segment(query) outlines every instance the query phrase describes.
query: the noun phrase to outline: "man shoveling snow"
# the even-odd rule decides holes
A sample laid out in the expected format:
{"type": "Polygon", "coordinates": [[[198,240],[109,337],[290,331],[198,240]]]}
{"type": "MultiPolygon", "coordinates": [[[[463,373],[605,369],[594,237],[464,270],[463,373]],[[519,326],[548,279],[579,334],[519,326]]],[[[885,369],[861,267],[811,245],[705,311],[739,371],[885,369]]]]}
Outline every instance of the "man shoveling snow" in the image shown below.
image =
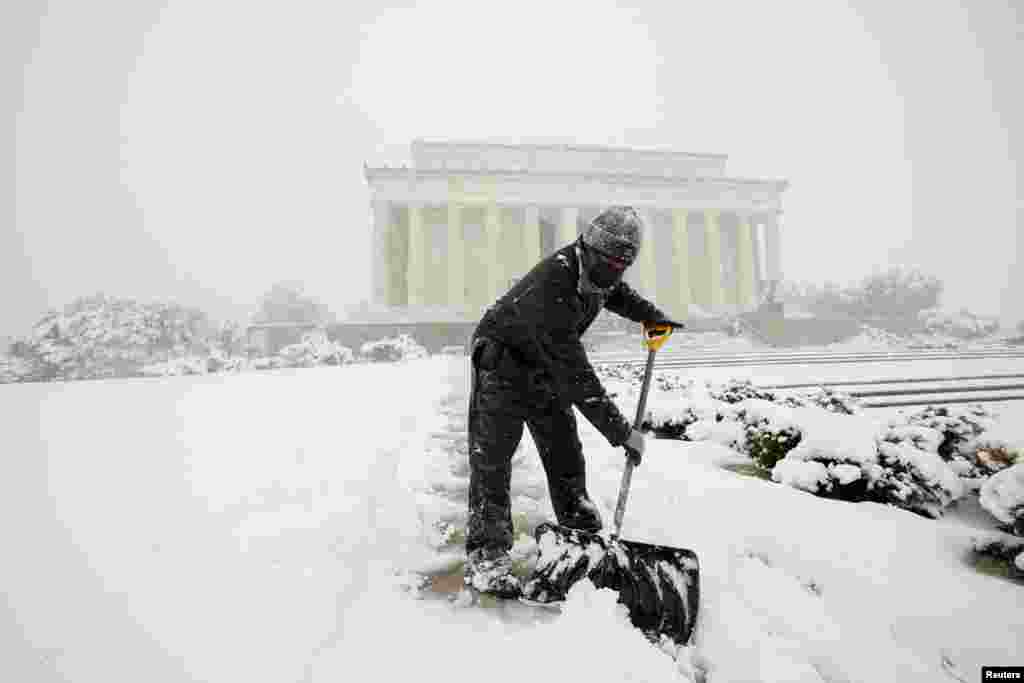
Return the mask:
{"type": "Polygon", "coordinates": [[[623,273],[636,261],[644,225],[634,208],[615,206],[602,211],[575,242],[544,258],[485,312],[471,340],[472,386],[469,402],[469,453],[470,475],[465,584],[478,591],[504,597],[519,596],[522,586],[512,571],[513,530],[510,497],[511,459],[522,437],[524,424],[529,428],[546,473],[552,504],[560,526],[591,532],[602,530],[602,519],[587,491],[584,458],[572,406],[576,406],[614,447],[624,446],[634,463],[639,463],[645,448],[643,434],[623,416],[590,366],[581,338],[603,307],[636,323],[681,326],[622,281],[623,273]]]}

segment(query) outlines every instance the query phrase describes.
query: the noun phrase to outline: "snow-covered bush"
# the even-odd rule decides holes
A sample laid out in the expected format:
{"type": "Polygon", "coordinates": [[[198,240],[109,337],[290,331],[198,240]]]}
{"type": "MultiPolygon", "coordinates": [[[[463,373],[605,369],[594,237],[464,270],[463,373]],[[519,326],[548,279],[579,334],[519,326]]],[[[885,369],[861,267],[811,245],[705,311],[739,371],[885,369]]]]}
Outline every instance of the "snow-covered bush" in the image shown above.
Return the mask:
{"type": "Polygon", "coordinates": [[[246,371],[254,369],[252,361],[247,356],[241,355],[233,355],[221,349],[214,349],[207,359],[207,371],[211,373],[234,373],[246,371]]]}
{"type": "Polygon", "coordinates": [[[775,401],[775,394],[768,390],[758,388],[749,380],[741,380],[731,379],[724,384],[711,386],[708,393],[714,399],[726,403],[733,404],[750,399],[758,399],[768,401],[775,401]]]}
{"type": "MultiPolygon", "coordinates": [[[[960,477],[982,470],[964,456],[941,457],[940,448],[949,453],[976,453],[1008,441],[982,438],[992,421],[992,415],[977,407],[954,409],[930,407],[906,417],[894,418],[879,431],[876,422],[858,417],[859,404],[847,396],[823,387],[809,393],[780,395],[754,386],[750,381],[732,381],[721,384],[689,382],[686,386],[669,390],[652,389],[641,427],[659,435],[693,441],[711,441],[751,456],[758,468],[771,471],[772,480],[822,496],[856,502],[867,501],[896,506],[932,518],[940,517],[944,509],[963,496],[966,488],[960,477]]],[[[637,379],[632,380],[633,387],[619,405],[625,410],[635,409],[637,379]]],[[[615,376],[627,380],[631,373],[623,367],[615,376]]]]}
{"type": "Polygon", "coordinates": [[[868,500],[897,506],[933,519],[941,517],[944,509],[964,495],[964,486],[953,470],[936,453],[921,449],[909,443],[894,443],[883,441],[878,444],[878,464],[881,470],[868,487],[868,500]]]}
{"type": "Polygon", "coordinates": [[[1005,526],[1005,530],[1020,536],[1024,536],[1024,464],[1018,464],[1005,469],[990,477],[982,486],[980,492],[980,504],[1005,526]]]}
{"type": "Polygon", "coordinates": [[[964,309],[954,312],[934,308],[924,310],[919,313],[919,319],[928,331],[934,334],[948,335],[960,339],[973,339],[995,334],[1000,330],[1000,324],[998,318],[990,316],[981,316],[964,309]]]}
{"type": "Polygon", "coordinates": [[[354,355],[351,349],[328,339],[325,333],[319,331],[304,334],[300,342],[283,347],[278,353],[276,367],[312,367],[322,365],[338,366],[353,362],[354,355]]]}
{"type": "MultiPolygon", "coordinates": [[[[1024,458],[1021,454],[1020,441],[1012,442],[998,436],[992,436],[991,442],[1001,445],[997,452],[1012,455],[1016,464],[1003,467],[985,481],[980,487],[979,502],[998,522],[999,528],[1006,533],[1020,537],[1024,536],[1024,458]]],[[[1024,580],[1024,538],[1015,538],[1001,534],[991,534],[975,540],[975,551],[977,555],[991,558],[1013,578],[1024,580]]],[[[990,466],[983,457],[979,457],[979,464],[990,466]]],[[[979,448],[979,456],[987,451],[983,448],[979,448]]],[[[986,441],[980,438],[979,443],[986,441]]]]}
{"type": "Polygon", "coordinates": [[[644,372],[644,367],[637,364],[623,363],[617,364],[602,364],[595,367],[595,373],[603,380],[619,381],[639,384],[642,380],[644,372]]]}
{"type": "Polygon", "coordinates": [[[760,467],[770,470],[789,452],[799,445],[802,438],[802,432],[793,417],[792,411],[785,407],[763,399],[747,399],[735,405],[736,416],[743,423],[745,438],[743,450],[750,455],[760,467]]]}
{"type": "Polygon", "coordinates": [[[173,358],[205,353],[215,332],[212,324],[202,312],[171,304],[145,304],[130,300],[97,295],[76,300],[62,311],[49,313],[36,324],[28,338],[13,345],[21,362],[19,380],[28,381],[67,380],[140,375],[142,367],[173,358]]]}
{"type": "Polygon", "coordinates": [[[705,441],[719,444],[740,452],[745,452],[746,434],[743,423],[734,419],[720,419],[703,417],[686,427],[685,438],[691,441],[705,441]]]}
{"type": "Polygon", "coordinates": [[[794,420],[799,426],[801,437],[799,444],[785,455],[772,469],[772,480],[821,496],[851,501],[865,500],[868,484],[880,475],[877,450],[873,434],[866,432],[862,423],[850,420],[847,416],[830,413],[818,407],[793,408],[794,420]]]}
{"type": "Polygon", "coordinates": [[[975,473],[981,477],[991,476],[1015,464],[1024,464],[1024,437],[1019,426],[1001,422],[987,429],[980,435],[962,444],[959,449],[974,468],[975,473]]]}
{"type": "Polygon", "coordinates": [[[28,359],[17,357],[4,355],[0,355],[0,384],[11,383],[15,383],[28,380],[34,373],[33,363],[28,359]]]}
{"type": "Polygon", "coordinates": [[[853,422],[842,414],[828,413],[822,410],[816,415],[813,408],[801,409],[799,423],[804,433],[800,443],[775,466],[772,472],[773,480],[822,496],[855,502],[868,501],[896,506],[932,518],[940,518],[943,509],[963,495],[964,487],[952,469],[933,450],[940,436],[934,432],[929,436],[924,428],[908,429],[906,425],[894,425],[878,436],[867,431],[866,423],[853,422]]]}
{"type": "Polygon", "coordinates": [[[371,360],[379,362],[390,362],[423,358],[429,355],[426,349],[420,345],[408,334],[401,334],[395,338],[388,338],[363,344],[360,349],[360,355],[371,360]]]}
{"type": "MultiPolygon", "coordinates": [[[[654,373],[652,379],[652,387],[656,387],[662,391],[669,392],[688,391],[693,380],[686,381],[679,374],[670,374],[654,373]]],[[[642,369],[640,369],[640,381],[642,381],[642,369]]]]}
{"type": "Polygon", "coordinates": [[[692,403],[680,399],[675,405],[649,405],[640,427],[642,431],[650,431],[662,438],[674,438],[688,440],[686,433],[689,426],[697,422],[700,418],[692,403]]]}
{"type": "Polygon", "coordinates": [[[795,407],[816,406],[833,413],[852,415],[859,413],[861,409],[861,402],[849,395],[824,386],[820,386],[810,391],[791,394],[781,398],[781,404],[795,407]]]}
{"type": "MultiPolygon", "coordinates": [[[[703,416],[690,385],[685,385],[676,378],[672,378],[667,382],[657,380],[664,379],[656,375],[652,380],[644,413],[640,421],[640,430],[649,431],[662,438],[687,439],[685,432],[688,427],[703,416]]],[[[616,366],[610,371],[599,366],[597,371],[609,391],[609,397],[613,399],[623,413],[631,420],[635,417],[642,378],[642,369],[636,374],[628,365],[616,366]]]]}
{"type": "Polygon", "coordinates": [[[980,535],[974,539],[973,550],[977,556],[992,558],[1000,568],[999,574],[1005,571],[1009,577],[1024,581],[1024,539],[1020,539],[1004,534],[990,533],[980,535]]]}
{"type": "Polygon", "coordinates": [[[872,346],[890,348],[894,347],[898,348],[906,346],[908,342],[907,338],[886,330],[867,324],[861,324],[861,330],[859,334],[848,341],[853,346],[858,347],[867,345],[872,346]]]}
{"type": "Polygon", "coordinates": [[[201,375],[209,372],[208,362],[206,358],[195,356],[173,358],[159,362],[145,365],[138,371],[142,376],[153,377],[182,376],[201,375]]]}
{"type": "Polygon", "coordinates": [[[979,444],[985,443],[982,438],[996,423],[994,414],[980,405],[970,405],[965,407],[949,406],[929,406],[907,416],[906,425],[924,427],[937,431],[941,438],[934,451],[953,468],[970,488],[977,488],[983,479],[991,474],[993,470],[987,465],[982,465],[978,459],[979,444]]]}

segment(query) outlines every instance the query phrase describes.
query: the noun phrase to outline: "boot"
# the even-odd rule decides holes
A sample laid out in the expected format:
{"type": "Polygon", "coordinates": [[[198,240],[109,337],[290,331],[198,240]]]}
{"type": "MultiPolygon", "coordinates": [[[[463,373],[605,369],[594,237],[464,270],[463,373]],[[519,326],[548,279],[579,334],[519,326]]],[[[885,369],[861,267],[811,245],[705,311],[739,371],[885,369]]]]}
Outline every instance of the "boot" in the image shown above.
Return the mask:
{"type": "Polygon", "coordinates": [[[521,584],[519,578],[512,574],[512,559],[506,550],[477,549],[469,553],[464,578],[464,582],[466,586],[481,593],[490,594],[500,598],[515,598],[521,596],[521,584]]]}

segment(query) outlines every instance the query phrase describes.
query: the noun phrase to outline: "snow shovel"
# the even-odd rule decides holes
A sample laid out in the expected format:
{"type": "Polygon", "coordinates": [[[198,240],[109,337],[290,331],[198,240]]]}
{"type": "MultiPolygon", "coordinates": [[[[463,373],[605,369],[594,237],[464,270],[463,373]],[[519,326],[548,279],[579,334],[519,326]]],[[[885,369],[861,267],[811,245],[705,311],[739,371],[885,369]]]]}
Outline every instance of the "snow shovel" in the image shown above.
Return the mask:
{"type": "MultiPolygon", "coordinates": [[[[570,587],[582,578],[589,578],[597,588],[609,588],[619,593],[618,602],[626,606],[632,623],[656,643],[664,635],[680,646],[688,643],[695,627],[699,603],[699,565],[696,555],[689,550],[619,539],[635,461],[628,453],[616,507],[611,535],[574,529],[549,523],[540,524],[535,531],[539,554],[536,566],[524,588],[524,597],[529,600],[544,602],[564,600],[570,587]]],[[[673,327],[667,325],[644,326],[644,345],[649,351],[634,426],[639,427],[643,418],[656,352],[670,336],[673,327]]]]}

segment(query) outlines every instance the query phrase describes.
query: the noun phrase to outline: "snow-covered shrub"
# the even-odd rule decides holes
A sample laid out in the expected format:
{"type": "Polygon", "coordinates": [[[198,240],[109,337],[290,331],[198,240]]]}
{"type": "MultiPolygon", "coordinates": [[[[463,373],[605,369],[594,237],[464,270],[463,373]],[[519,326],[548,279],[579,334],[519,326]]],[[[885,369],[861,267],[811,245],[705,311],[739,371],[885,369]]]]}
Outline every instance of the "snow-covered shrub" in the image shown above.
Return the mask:
{"type": "Polygon", "coordinates": [[[692,404],[684,399],[680,399],[675,405],[668,405],[664,403],[653,406],[649,405],[640,427],[644,431],[650,431],[662,438],[688,439],[686,433],[689,426],[697,422],[700,418],[692,404]]]}
{"type": "Polygon", "coordinates": [[[767,401],[775,401],[775,394],[770,391],[756,387],[750,380],[740,380],[732,379],[721,385],[712,385],[709,389],[709,395],[716,400],[731,404],[737,403],[750,399],[759,399],[767,401]]]}
{"type": "Polygon", "coordinates": [[[395,338],[388,338],[363,344],[360,349],[361,356],[377,362],[390,362],[423,358],[429,355],[426,349],[420,345],[408,334],[401,334],[395,338]]]}
{"type": "Polygon", "coordinates": [[[720,419],[703,417],[686,427],[685,438],[691,441],[706,441],[719,444],[740,452],[744,452],[746,441],[746,435],[744,426],[740,421],[733,419],[720,419]]]}
{"type": "Polygon", "coordinates": [[[822,496],[855,502],[870,501],[899,507],[932,518],[941,516],[943,509],[963,495],[963,485],[950,467],[932,449],[939,438],[937,433],[928,434],[924,428],[911,429],[904,425],[893,426],[878,436],[868,431],[865,423],[857,422],[842,414],[830,413],[818,408],[798,409],[798,423],[804,435],[799,444],[772,469],[773,480],[822,496]]]}
{"type": "Polygon", "coordinates": [[[1004,534],[990,533],[977,536],[973,540],[973,549],[976,555],[991,558],[999,565],[1006,568],[999,571],[1005,571],[1008,576],[1020,580],[1024,580],[1024,539],[1018,539],[1004,534]]]}
{"type": "Polygon", "coordinates": [[[595,374],[604,381],[608,380],[639,384],[642,380],[644,372],[644,367],[637,364],[623,363],[616,364],[600,364],[595,367],[595,374]]]}
{"type": "Polygon", "coordinates": [[[884,428],[880,436],[880,441],[895,444],[909,444],[919,449],[938,454],[938,449],[944,438],[942,433],[936,429],[915,424],[909,424],[898,416],[889,421],[884,428]]]}
{"type": "Polygon", "coordinates": [[[868,500],[897,506],[933,519],[941,517],[944,509],[964,494],[964,486],[954,471],[936,453],[918,448],[910,443],[894,443],[883,441],[878,444],[878,465],[880,469],[875,479],[870,482],[868,489],[868,500]]]}
{"type": "MultiPolygon", "coordinates": [[[[604,382],[620,382],[638,386],[642,383],[645,367],[639,364],[621,363],[619,364],[600,364],[595,366],[595,374],[604,382]]],[[[652,376],[651,385],[652,390],[659,390],[668,392],[677,391],[686,391],[690,383],[675,373],[654,372],[652,376]]]]}
{"type": "Polygon", "coordinates": [[[29,337],[15,345],[22,362],[22,381],[67,380],[140,375],[142,367],[173,358],[205,353],[215,332],[208,318],[200,311],[171,304],[149,304],[97,295],[76,300],[62,311],[47,314],[34,327],[29,337]]]}
{"type": "Polygon", "coordinates": [[[772,479],[777,482],[810,492],[820,496],[851,501],[864,501],[869,483],[881,474],[878,468],[878,455],[873,434],[864,431],[861,424],[843,415],[830,413],[818,407],[793,408],[794,418],[801,431],[801,442],[776,464],[772,471],[772,479]]]}
{"type": "Polygon", "coordinates": [[[24,358],[2,355],[0,355],[0,384],[21,382],[26,381],[34,374],[33,363],[29,360],[24,358]]]}
{"type": "Polygon", "coordinates": [[[978,461],[978,444],[983,443],[979,441],[996,423],[994,414],[981,405],[970,405],[965,407],[947,406],[929,406],[907,416],[906,425],[926,427],[938,432],[941,436],[941,440],[935,448],[935,452],[952,467],[955,472],[972,488],[976,488],[985,477],[991,474],[990,468],[978,461]]]}
{"type": "MultiPolygon", "coordinates": [[[[652,386],[667,392],[680,391],[684,391],[688,390],[690,383],[677,374],[668,374],[654,373],[652,379],[652,386]]],[[[641,370],[641,382],[642,380],[642,368],[641,370]]]]}
{"type": "Polygon", "coordinates": [[[339,366],[353,362],[354,354],[350,349],[328,339],[325,333],[317,331],[304,334],[300,342],[283,347],[277,354],[277,367],[313,367],[323,365],[339,366]]]}
{"type": "MultiPolygon", "coordinates": [[[[695,399],[692,383],[685,385],[676,378],[672,378],[669,383],[655,382],[659,378],[655,376],[652,380],[644,412],[641,418],[639,428],[643,431],[649,431],[662,438],[687,439],[686,428],[708,413],[706,402],[695,399]]],[[[606,374],[603,382],[609,391],[609,397],[614,400],[624,415],[631,420],[635,417],[642,376],[630,378],[628,368],[622,366],[615,372],[606,374]]],[[[711,410],[709,414],[713,417],[715,412],[711,410]]]]}
{"type": "Polygon", "coordinates": [[[848,341],[853,346],[862,346],[866,345],[879,347],[892,348],[906,347],[908,340],[904,337],[893,333],[887,330],[881,329],[868,324],[861,324],[861,330],[859,334],[848,341]]]}
{"type": "Polygon", "coordinates": [[[1018,464],[1007,468],[991,476],[982,486],[980,492],[980,502],[982,506],[1004,525],[1004,529],[1019,536],[1024,536],[1024,464],[1018,464]]]}
{"type": "Polygon", "coordinates": [[[990,316],[983,316],[977,315],[965,309],[955,312],[934,308],[924,310],[919,313],[919,319],[930,333],[947,335],[960,339],[973,339],[994,334],[1000,330],[1000,324],[998,318],[990,316]]]}
{"type": "Polygon", "coordinates": [[[1019,426],[1001,422],[977,437],[961,445],[959,450],[975,469],[976,473],[982,477],[991,476],[1017,463],[1024,463],[1024,438],[1021,434],[1019,426]],[[1009,429],[1018,430],[1011,434],[1009,429]]]}
{"type": "Polygon", "coordinates": [[[142,376],[153,377],[181,376],[200,375],[205,374],[209,371],[207,358],[192,356],[173,358],[159,362],[145,365],[138,371],[142,376]]]}
{"type": "Polygon", "coordinates": [[[852,415],[859,413],[861,409],[861,403],[856,399],[845,393],[837,391],[825,386],[821,386],[806,392],[788,394],[779,401],[783,404],[794,407],[817,406],[833,413],[852,415]]]}
{"type": "Polygon", "coordinates": [[[736,416],[743,425],[745,437],[743,450],[750,455],[760,467],[769,470],[801,442],[802,432],[794,419],[792,411],[786,407],[763,399],[747,399],[734,406],[736,416]]]}
{"type": "Polygon", "coordinates": [[[246,356],[240,355],[232,355],[220,349],[214,349],[207,359],[207,371],[211,373],[235,373],[242,372],[254,369],[252,361],[246,356]]]}
{"type": "Polygon", "coordinates": [[[280,359],[279,357],[255,357],[249,360],[249,368],[256,370],[267,370],[281,367],[279,363],[280,359]]]}

